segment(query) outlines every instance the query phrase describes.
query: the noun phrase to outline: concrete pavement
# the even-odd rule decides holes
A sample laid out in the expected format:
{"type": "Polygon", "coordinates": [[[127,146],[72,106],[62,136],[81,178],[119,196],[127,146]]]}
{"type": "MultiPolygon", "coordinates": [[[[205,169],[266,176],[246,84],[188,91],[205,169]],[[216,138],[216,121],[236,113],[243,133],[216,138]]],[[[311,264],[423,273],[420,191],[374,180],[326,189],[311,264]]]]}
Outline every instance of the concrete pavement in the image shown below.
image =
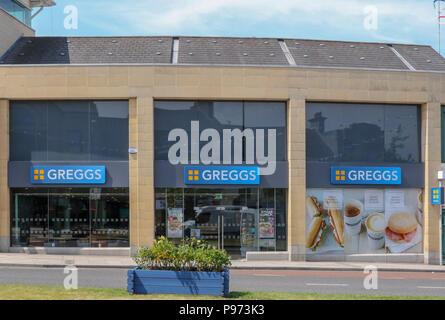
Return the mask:
{"type": "MultiPolygon", "coordinates": [[[[379,271],[398,271],[421,272],[445,272],[445,266],[420,264],[390,263],[354,262],[315,262],[293,261],[256,261],[232,260],[232,269],[249,269],[296,270],[326,270],[349,271],[363,271],[365,267],[372,265],[378,268],[379,271]]],[[[54,267],[62,267],[70,264],[75,265],[79,268],[121,268],[126,269],[134,267],[134,262],[131,257],[115,256],[70,255],[7,253],[0,253],[0,267],[44,267],[49,268],[54,267]]]]}

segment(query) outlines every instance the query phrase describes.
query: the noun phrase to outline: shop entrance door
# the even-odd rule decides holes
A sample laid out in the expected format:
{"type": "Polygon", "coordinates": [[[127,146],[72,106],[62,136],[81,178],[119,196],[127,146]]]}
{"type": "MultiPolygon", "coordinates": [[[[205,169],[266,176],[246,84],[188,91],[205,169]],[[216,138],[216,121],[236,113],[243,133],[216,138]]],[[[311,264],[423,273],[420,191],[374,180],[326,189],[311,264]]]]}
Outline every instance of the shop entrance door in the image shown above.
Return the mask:
{"type": "Polygon", "coordinates": [[[198,235],[198,238],[206,241],[218,248],[226,250],[233,259],[245,257],[246,251],[250,251],[257,250],[256,231],[256,214],[245,207],[229,206],[209,206],[196,209],[198,210],[195,222],[195,227],[197,231],[192,232],[191,236],[198,235]]]}
{"type": "Polygon", "coordinates": [[[220,249],[226,250],[232,259],[238,259],[244,257],[247,251],[253,251],[257,250],[257,211],[256,206],[249,208],[245,192],[238,192],[239,190],[221,192],[209,190],[201,190],[193,195],[194,201],[194,224],[190,226],[190,237],[201,239],[220,249]]]}

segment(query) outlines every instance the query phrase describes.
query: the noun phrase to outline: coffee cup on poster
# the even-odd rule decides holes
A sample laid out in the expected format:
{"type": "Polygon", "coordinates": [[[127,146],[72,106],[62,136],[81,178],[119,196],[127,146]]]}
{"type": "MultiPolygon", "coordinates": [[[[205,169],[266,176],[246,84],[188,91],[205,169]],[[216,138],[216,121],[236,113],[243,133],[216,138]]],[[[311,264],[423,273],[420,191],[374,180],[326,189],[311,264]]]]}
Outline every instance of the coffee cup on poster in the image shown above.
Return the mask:
{"type": "Polygon", "coordinates": [[[366,220],[366,226],[368,238],[368,248],[375,250],[384,247],[385,243],[385,231],[386,225],[385,216],[381,213],[371,213],[366,220]]]}
{"type": "Polygon", "coordinates": [[[356,235],[360,233],[361,229],[361,220],[363,209],[363,205],[360,201],[352,199],[346,202],[344,208],[344,217],[345,229],[348,234],[352,235],[356,235]]]}

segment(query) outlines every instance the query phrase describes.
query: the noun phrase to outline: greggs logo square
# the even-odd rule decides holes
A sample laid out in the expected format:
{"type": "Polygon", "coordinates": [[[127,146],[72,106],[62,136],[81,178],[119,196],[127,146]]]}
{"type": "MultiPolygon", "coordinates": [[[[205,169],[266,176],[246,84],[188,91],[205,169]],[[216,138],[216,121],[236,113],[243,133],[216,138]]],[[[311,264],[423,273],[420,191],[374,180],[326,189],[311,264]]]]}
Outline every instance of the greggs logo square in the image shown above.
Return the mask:
{"type": "Polygon", "coordinates": [[[195,170],[191,169],[193,170],[187,170],[188,172],[188,181],[199,181],[199,170],[195,170]]]}
{"type": "Polygon", "coordinates": [[[106,172],[105,166],[31,166],[30,171],[31,184],[105,184],[106,172]]]}
{"type": "Polygon", "coordinates": [[[371,184],[382,185],[401,185],[401,168],[397,167],[331,167],[331,184],[366,184],[373,185],[371,184]]]}
{"type": "Polygon", "coordinates": [[[33,169],[33,173],[32,173],[34,181],[37,181],[44,180],[45,170],[41,169],[33,169]]]}
{"type": "Polygon", "coordinates": [[[195,184],[235,184],[240,185],[244,184],[253,185],[258,185],[260,182],[260,172],[259,167],[249,167],[227,166],[186,166],[184,169],[184,182],[186,185],[195,184]]]}
{"type": "Polygon", "coordinates": [[[345,170],[336,170],[335,173],[335,180],[338,181],[345,181],[345,170]]]}

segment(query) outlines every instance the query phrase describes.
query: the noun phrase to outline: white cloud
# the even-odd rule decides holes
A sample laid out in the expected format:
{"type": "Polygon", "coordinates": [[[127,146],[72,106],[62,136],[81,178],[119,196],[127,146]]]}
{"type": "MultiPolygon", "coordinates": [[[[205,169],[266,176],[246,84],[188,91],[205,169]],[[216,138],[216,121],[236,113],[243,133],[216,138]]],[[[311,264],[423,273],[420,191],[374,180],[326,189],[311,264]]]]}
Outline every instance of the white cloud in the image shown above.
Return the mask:
{"type": "Polygon", "coordinates": [[[431,19],[435,16],[432,4],[427,1],[386,1],[380,0],[367,2],[356,0],[315,1],[311,0],[193,0],[186,1],[171,0],[167,8],[160,10],[156,7],[160,2],[152,1],[146,1],[134,3],[130,6],[125,2],[117,2],[110,4],[113,12],[119,15],[132,25],[139,29],[164,30],[171,31],[175,30],[179,31],[185,27],[190,28],[199,27],[206,20],[212,20],[216,22],[219,18],[227,15],[245,18],[246,23],[262,21],[272,19],[279,20],[293,18],[302,21],[310,21],[314,23],[334,22],[348,26],[348,21],[365,17],[363,10],[367,5],[375,5],[378,9],[380,19],[388,18],[400,20],[401,23],[409,21],[411,23],[432,23],[431,19]]]}
{"type": "Polygon", "coordinates": [[[422,33],[429,33],[428,38],[436,30],[434,9],[432,1],[406,0],[329,0],[172,0],[108,0],[104,6],[104,1],[93,1],[81,0],[86,2],[90,15],[89,20],[93,23],[96,19],[114,22],[112,32],[116,35],[115,28],[121,28],[121,34],[135,34],[148,35],[152,34],[175,35],[220,35],[267,36],[273,33],[276,36],[301,37],[308,36],[321,39],[347,38],[397,42],[411,42],[422,33]],[[365,16],[364,7],[372,5],[378,9],[379,30],[370,32],[364,29],[363,22],[365,16]],[[101,16],[97,18],[97,12],[102,12],[101,16]]]}

